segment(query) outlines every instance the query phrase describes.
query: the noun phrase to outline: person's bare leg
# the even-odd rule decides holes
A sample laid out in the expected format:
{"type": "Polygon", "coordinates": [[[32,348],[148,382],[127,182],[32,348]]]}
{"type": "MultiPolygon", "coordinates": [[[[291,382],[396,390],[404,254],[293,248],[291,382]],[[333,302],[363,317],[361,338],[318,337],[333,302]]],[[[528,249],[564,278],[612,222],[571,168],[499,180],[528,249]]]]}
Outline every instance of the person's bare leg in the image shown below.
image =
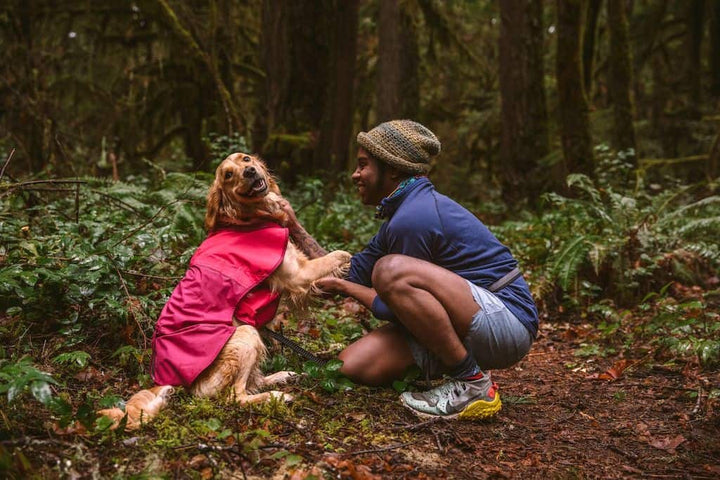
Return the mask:
{"type": "Polygon", "coordinates": [[[423,345],[431,351],[448,367],[456,366],[466,358],[467,352],[462,341],[467,333],[472,318],[479,308],[473,297],[466,280],[454,273],[428,262],[403,255],[388,255],[378,261],[373,271],[373,285],[381,299],[388,305],[408,331],[423,345]]]}
{"type": "Polygon", "coordinates": [[[468,283],[456,274],[428,262],[401,255],[389,255],[377,262],[373,271],[373,285],[377,293],[411,334],[422,344],[436,355],[444,365],[452,380],[425,392],[404,392],[401,396],[401,402],[419,416],[473,419],[486,418],[496,414],[501,408],[501,400],[489,375],[481,370],[472,356],[465,348],[461,340],[466,336],[473,317],[480,308],[475,301],[468,283]]]}
{"type": "Polygon", "coordinates": [[[401,378],[407,368],[415,363],[403,329],[395,325],[384,325],[366,335],[349,346],[339,354],[339,359],[343,361],[341,372],[355,382],[367,385],[384,385],[401,378]]]}

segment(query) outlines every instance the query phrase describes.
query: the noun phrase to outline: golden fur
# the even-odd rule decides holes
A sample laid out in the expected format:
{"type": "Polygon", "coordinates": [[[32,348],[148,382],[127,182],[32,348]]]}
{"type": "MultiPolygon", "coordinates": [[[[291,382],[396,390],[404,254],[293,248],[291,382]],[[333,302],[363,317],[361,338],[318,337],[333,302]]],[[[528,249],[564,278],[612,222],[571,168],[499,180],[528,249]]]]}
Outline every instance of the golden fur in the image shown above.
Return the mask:
{"type": "MultiPolygon", "coordinates": [[[[282,207],[283,203],[279,188],[262,161],[256,157],[242,153],[233,153],[217,167],[215,179],[208,193],[205,226],[209,232],[221,225],[251,225],[268,219],[284,225],[289,218],[282,207]]],[[[289,394],[278,391],[256,393],[260,388],[288,381],[294,372],[280,372],[264,377],[259,367],[266,355],[265,346],[257,330],[250,325],[239,325],[216,359],[195,381],[190,388],[192,394],[202,397],[213,397],[228,387],[232,389],[233,399],[242,404],[262,402],[275,398],[282,401],[293,400],[289,394]]],[[[288,295],[293,304],[301,305],[308,294],[313,292],[313,283],[321,277],[344,274],[349,264],[350,254],[343,251],[335,251],[316,259],[310,259],[289,241],[282,264],[267,280],[269,286],[274,290],[288,295]]],[[[157,386],[133,395],[127,403],[125,412],[117,408],[102,410],[97,413],[115,420],[114,429],[118,424],[127,413],[126,430],[133,430],[152,419],[165,405],[173,390],[171,386],[157,386]]]]}

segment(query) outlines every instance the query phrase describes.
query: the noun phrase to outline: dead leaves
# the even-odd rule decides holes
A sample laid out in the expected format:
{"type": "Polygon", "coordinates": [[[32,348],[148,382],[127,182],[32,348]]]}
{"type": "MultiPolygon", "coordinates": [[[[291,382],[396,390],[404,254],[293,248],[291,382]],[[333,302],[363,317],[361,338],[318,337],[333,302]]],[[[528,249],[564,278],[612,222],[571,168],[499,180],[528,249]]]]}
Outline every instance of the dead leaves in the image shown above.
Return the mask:
{"type": "Polygon", "coordinates": [[[629,360],[625,359],[621,359],[614,364],[604,372],[599,374],[595,373],[588,376],[587,379],[600,380],[610,381],[614,381],[620,378],[625,370],[632,365],[629,360]]]}
{"type": "Polygon", "coordinates": [[[383,477],[373,474],[370,468],[366,465],[356,463],[349,459],[342,459],[338,456],[334,455],[327,455],[324,460],[327,464],[336,470],[340,478],[349,478],[355,480],[379,480],[383,477]]]}
{"type": "Polygon", "coordinates": [[[686,441],[685,437],[681,435],[676,436],[672,437],[654,438],[648,443],[652,446],[659,449],[664,450],[673,455],[676,453],[676,448],[681,444],[686,441]]]}
{"type": "Polygon", "coordinates": [[[667,452],[673,456],[676,452],[677,447],[686,441],[686,439],[682,434],[659,436],[653,436],[650,431],[650,426],[643,422],[639,422],[633,426],[633,429],[637,435],[637,440],[648,444],[653,447],[667,452]]]}

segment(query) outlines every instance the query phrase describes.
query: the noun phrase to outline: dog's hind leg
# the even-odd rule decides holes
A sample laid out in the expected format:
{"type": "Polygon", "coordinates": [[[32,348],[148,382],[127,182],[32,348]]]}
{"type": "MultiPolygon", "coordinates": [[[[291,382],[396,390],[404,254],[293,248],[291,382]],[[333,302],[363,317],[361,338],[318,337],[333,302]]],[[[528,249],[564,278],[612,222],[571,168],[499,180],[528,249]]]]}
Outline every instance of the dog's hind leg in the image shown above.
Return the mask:
{"type": "Polygon", "coordinates": [[[280,371],[264,377],[260,380],[261,386],[268,386],[280,384],[284,384],[296,377],[298,374],[294,372],[290,371],[280,371]]]}
{"type": "Polygon", "coordinates": [[[291,401],[293,396],[279,391],[271,391],[255,394],[247,391],[285,381],[295,373],[282,371],[264,378],[260,372],[259,365],[265,357],[265,346],[256,329],[249,326],[242,326],[237,329],[243,329],[244,334],[242,343],[236,346],[234,353],[239,362],[244,367],[239,369],[233,387],[234,400],[242,404],[258,403],[268,401],[273,398],[283,401],[291,401]]]}

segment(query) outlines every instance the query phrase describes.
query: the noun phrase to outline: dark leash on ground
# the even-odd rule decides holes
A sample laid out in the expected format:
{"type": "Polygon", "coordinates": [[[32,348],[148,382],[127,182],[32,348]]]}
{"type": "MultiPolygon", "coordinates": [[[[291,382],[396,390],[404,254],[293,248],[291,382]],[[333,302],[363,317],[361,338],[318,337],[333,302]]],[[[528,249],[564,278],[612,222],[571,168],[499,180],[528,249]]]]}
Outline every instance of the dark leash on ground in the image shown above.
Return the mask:
{"type": "Polygon", "coordinates": [[[323,366],[327,363],[327,360],[321,359],[306,350],[297,343],[289,338],[283,335],[282,332],[277,332],[265,327],[260,330],[262,335],[277,341],[282,345],[287,347],[297,355],[306,360],[311,361],[323,366]]]}

